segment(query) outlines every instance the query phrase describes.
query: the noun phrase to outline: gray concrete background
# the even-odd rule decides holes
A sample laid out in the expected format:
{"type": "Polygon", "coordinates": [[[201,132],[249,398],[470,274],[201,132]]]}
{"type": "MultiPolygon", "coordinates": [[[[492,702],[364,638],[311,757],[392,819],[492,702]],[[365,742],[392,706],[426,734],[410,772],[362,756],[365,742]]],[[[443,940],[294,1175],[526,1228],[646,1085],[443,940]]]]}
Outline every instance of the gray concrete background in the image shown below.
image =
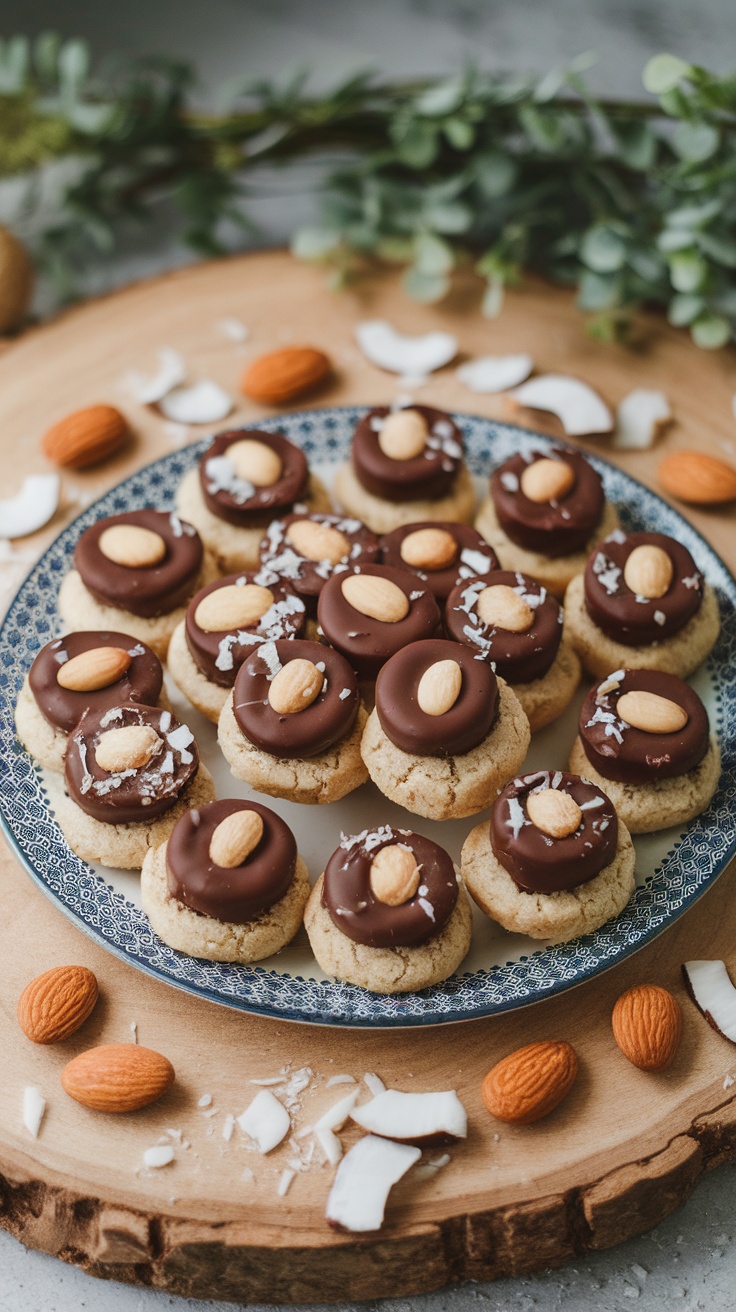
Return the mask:
{"type": "MultiPolygon", "coordinates": [[[[546,69],[588,49],[602,56],[589,78],[600,92],[636,95],[645,59],[663,48],[726,72],[732,66],[736,44],[736,4],[728,0],[572,0],[362,0],[128,0],[122,5],[66,0],[2,0],[2,34],[57,27],[67,36],[86,35],[96,53],[161,51],[197,62],[203,78],[203,102],[211,102],[223,80],[241,73],[276,74],[300,61],[315,68],[315,84],[327,85],[352,69],[368,66],[392,76],[452,71],[472,56],[482,67],[522,70],[546,69]]],[[[733,1217],[735,1169],[726,1166],[703,1181],[686,1207],[647,1236],[571,1268],[526,1279],[465,1287],[415,1299],[395,1300],[396,1312],[450,1312],[477,1307],[492,1312],[624,1312],[636,1306],[642,1312],[665,1308],[732,1312],[736,1304],[736,1224],[733,1217]]],[[[183,1301],[158,1292],[96,1282],[46,1256],[26,1250],[0,1230],[0,1312],[77,1312],[83,1308],[112,1312],[228,1312],[232,1304],[183,1301]]],[[[96,291],[177,264],[189,257],[166,233],[154,243],[121,254],[90,274],[90,287],[96,291]]],[[[312,210],[307,178],[302,178],[287,206],[278,196],[258,202],[258,213],[271,241],[283,240],[296,214],[300,223],[312,210]]]]}

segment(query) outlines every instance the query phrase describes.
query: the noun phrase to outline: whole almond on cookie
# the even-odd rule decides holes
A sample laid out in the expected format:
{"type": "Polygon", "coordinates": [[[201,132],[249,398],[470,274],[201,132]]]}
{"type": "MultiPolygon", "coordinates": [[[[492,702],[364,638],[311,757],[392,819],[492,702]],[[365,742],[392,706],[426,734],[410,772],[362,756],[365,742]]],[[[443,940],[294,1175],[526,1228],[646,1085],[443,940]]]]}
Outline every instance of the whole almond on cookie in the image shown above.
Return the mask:
{"type": "Polygon", "coordinates": [[[651,600],[661,598],[668,590],[673,579],[674,567],[669,554],[663,549],[653,544],[643,544],[634,548],[628,557],[624,566],[624,582],[635,594],[651,600]]]}
{"type": "Polygon", "coordinates": [[[525,468],[521,475],[520,486],[522,493],[531,501],[541,504],[556,500],[568,493],[575,481],[575,473],[568,461],[543,458],[533,462],[525,468]]]}
{"type": "Polygon", "coordinates": [[[30,981],[19,998],[17,1011],[18,1021],[26,1036],[37,1044],[49,1044],[61,1041],[77,1031],[90,1015],[98,999],[98,984],[94,974],[83,966],[61,966],[49,970],[30,981]]]}
{"type": "Polygon", "coordinates": [[[485,1077],[482,1087],[482,1097],[487,1110],[500,1121],[531,1125],[553,1111],[570,1090],[576,1078],[578,1066],[576,1054],[571,1045],[565,1041],[541,1041],[517,1049],[495,1065],[485,1077]]]}
{"type": "Polygon", "coordinates": [[[158,1099],[174,1084],[175,1072],[170,1062],[159,1053],[136,1044],[107,1044],[92,1048],[82,1053],[67,1064],[61,1075],[62,1088],[75,1100],[88,1108],[117,1114],[142,1109],[158,1099]]]}
{"type": "Polygon", "coordinates": [[[457,662],[451,659],[444,659],[436,662],[426,669],[419,682],[417,689],[417,702],[423,713],[432,716],[440,716],[447,713],[455,704],[462,688],[462,671],[457,662]]]}
{"type": "Polygon", "coordinates": [[[547,788],[529,794],[526,803],[527,814],[532,823],[541,831],[550,837],[560,839],[568,836],[576,831],[582,819],[582,810],[571,795],[559,789],[547,788]]]}
{"type": "Polygon", "coordinates": [[[312,347],[294,346],[279,349],[261,356],[249,364],[240,383],[244,394],[254,400],[267,405],[281,405],[313,390],[325,383],[333,373],[332,365],[326,354],[312,347]]]}
{"type": "Polygon", "coordinates": [[[209,853],[210,860],[217,866],[228,869],[240,866],[255,849],[261,840],[264,830],[263,818],[259,812],[243,808],[232,813],[217,825],[210,840],[209,853]]]}
{"type": "Polygon", "coordinates": [[[327,560],[334,565],[348,557],[350,550],[350,543],[346,535],[335,527],[315,520],[304,519],[291,522],[286,531],[286,538],[295,551],[308,560],[317,562],[327,560]]]}
{"type": "Polygon", "coordinates": [[[684,728],[688,721],[688,714],[679,704],[658,694],[634,689],[622,695],[617,701],[616,712],[619,718],[632,727],[647,732],[661,734],[676,732],[684,728]]]}
{"type": "Polygon", "coordinates": [[[98,767],[110,773],[118,773],[128,769],[138,769],[144,767],[161,745],[161,740],[153,727],[145,724],[136,724],[109,729],[100,736],[95,751],[95,757],[98,767]]]}
{"type": "Polygon", "coordinates": [[[85,692],[96,691],[107,687],[121,679],[130,666],[132,658],[129,652],[123,648],[106,646],[88,649],[60,665],[57,675],[57,683],[66,690],[85,692]]]}
{"type": "Polygon", "coordinates": [[[699,451],[685,450],[672,452],[664,457],[659,465],[658,473],[661,484],[672,496],[687,503],[708,505],[726,502],[736,499],[736,469],[720,459],[699,451]]]}
{"type": "Polygon", "coordinates": [[[274,601],[274,594],[269,589],[256,584],[231,584],[213,589],[197,605],[194,615],[195,624],[205,632],[229,632],[250,627],[259,622],[274,601]]]}
{"type": "Polygon", "coordinates": [[[524,632],[531,627],[534,619],[534,612],[522,596],[509,586],[504,584],[493,584],[483,589],[478,596],[476,607],[479,618],[486,625],[503,629],[509,632],[524,632]]]}
{"type": "Polygon", "coordinates": [[[387,415],[378,434],[378,444],[384,455],[394,460],[407,460],[415,458],[425,450],[428,434],[428,425],[421,413],[413,409],[408,408],[392,412],[387,415]]]}
{"type": "Polygon", "coordinates": [[[130,569],[150,568],[161,562],[166,555],[167,549],[165,540],[156,532],[135,524],[117,524],[109,527],[103,531],[98,540],[98,547],[102,555],[114,563],[130,569]]]}
{"type": "Polygon", "coordinates": [[[128,423],[120,411],[110,405],[94,405],[69,414],[48,429],[42,440],[42,449],[47,458],[60,466],[78,469],[92,465],[106,458],[119,448],[129,436],[128,423]]]}
{"type": "Polygon", "coordinates": [[[455,539],[449,531],[436,527],[429,527],[408,533],[401,543],[400,550],[401,559],[411,567],[433,571],[444,569],[454,561],[458,553],[458,547],[455,539]]]}
{"type": "Polygon", "coordinates": [[[404,619],[408,613],[410,604],[405,592],[393,581],[380,575],[362,574],[346,575],[341,584],[341,590],[345,599],[353,608],[366,617],[389,623],[395,623],[404,619]]]}
{"type": "Polygon", "coordinates": [[[311,705],[323,689],[324,675],[313,662],[302,658],[297,658],[284,664],[273,678],[269,686],[268,699],[271,708],[279,715],[298,713],[311,705]]]}
{"type": "Polygon", "coordinates": [[[370,887],[376,899],[386,905],[399,906],[410,900],[416,894],[420,881],[420,870],[413,853],[409,848],[399,843],[386,846],[377,853],[371,865],[369,877],[370,887]]]}
{"type": "Polygon", "coordinates": [[[626,1058],[639,1069],[650,1071],[662,1071],[671,1064],[677,1052],[682,1035],[683,1019],[681,1009],[677,1001],[669,991],[657,985],[643,984],[631,988],[622,994],[615,1004],[612,1015],[612,1025],[615,1041],[626,1058]]]}
{"type": "Polygon", "coordinates": [[[283,462],[277,451],[261,441],[250,439],[243,439],[232,443],[226,449],[226,457],[235,468],[237,476],[249,482],[255,487],[264,487],[271,486],[280,479],[283,471],[283,462]]]}

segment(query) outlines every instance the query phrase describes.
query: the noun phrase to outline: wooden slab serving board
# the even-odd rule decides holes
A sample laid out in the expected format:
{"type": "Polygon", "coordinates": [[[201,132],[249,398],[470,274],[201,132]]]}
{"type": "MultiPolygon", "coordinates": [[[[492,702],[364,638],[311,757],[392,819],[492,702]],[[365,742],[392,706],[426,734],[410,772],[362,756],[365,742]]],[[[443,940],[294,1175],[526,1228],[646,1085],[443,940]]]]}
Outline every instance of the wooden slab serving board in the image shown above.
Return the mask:
{"type": "MultiPolygon", "coordinates": [[[[650,1227],[684,1201],[703,1171],[736,1153],[736,1050],[707,1026],[681,989],[680,963],[693,956],[722,957],[736,974],[735,866],[669,931],[624,964],[558,999],[501,1018],[414,1032],[338,1031],[251,1018],[194,999],[144,976],[91,943],[45,899],[7,852],[0,861],[0,1053],[0,1223],[24,1242],[103,1276],[159,1286],[184,1295],[264,1302],[373,1298],[427,1291],[450,1281],[522,1273],[620,1242],[650,1227]],[[229,1144],[221,1135],[226,1114],[242,1112],[256,1090],[248,1081],[277,1075],[283,1067],[313,1071],[295,1125],[309,1125],[341,1090],[325,1087],[330,1074],[378,1072],[390,1086],[416,1090],[456,1087],[469,1112],[470,1134],[431,1180],[406,1180],[393,1192],[384,1231],[366,1239],[335,1235],[322,1215],[333,1170],[316,1167],[297,1175],[284,1198],[277,1188],[291,1151],[286,1145],[262,1160],[236,1132],[229,1144]],[[62,1094],[58,1073],[69,1058],[95,1042],[129,1041],[134,1023],[140,1042],[166,1053],[177,1069],[177,1083],[163,1101],[142,1113],[118,1118],[87,1112],[62,1094]],[[535,1127],[514,1129],[494,1123],[481,1107],[480,1080],[492,1063],[520,1043],[555,1036],[574,1042],[582,1074],[559,1111],[535,1127]],[[675,1065],[663,1075],[646,1075],[629,1066],[611,1040],[611,1006],[624,987],[651,980],[675,990],[686,1014],[684,1040],[675,1065]],[[29,978],[50,966],[74,962],[92,967],[101,983],[101,1003],[80,1033],[56,1048],[38,1048],[26,1041],[15,1020],[16,999],[29,978]],[[49,1107],[37,1142],[22,1128],[22,1089],[39,1084],[49,1107]],[[173,1130],[176,1162],[160,1171],[142,1171],[142,1151],[173,1130]],[[197,1106],[207,1092],[216,1111],[197,1106]]],[[[320,273],[276,252],[199,266],[94,302],[22,337],[0,355],[0,446],[8,495],[26,474],[42,469],[38,440],[50,420],[98,400],[122,405],[137,435],[132,447],[95,471],[64,476],[65,493],[90,498],[172,447],[162,418],[131,401],[120,386],[126,370],[151,370],[161,346],[176,346],[198,375],[215,378],[235,393],[245,359],[290,341],[325,347],[340,370],[338,378],[314,403],[385,403],[399,391],[396,381],[362,360],[350,333],[358,317],[386,317],[405,332],[441,327],[456,332],[465,355],[530,351],[539,369],[574,372],[595,383],[614,403],[635,385],[665,388],[679,420],[662,444],[736,455],[731,399],[736,383],[733,355],[702,353],[657,318],[642,323],[639,350],[597,344],[588,339],[570,296],[533,283],[511,295],[500,319],[490,324],[479,315],[480,288],[469,276],[440,309],[407,302],[394,274],[378,274],[358,290],[333,296],[320,273]],[[251,328],[245,345],[228,341],[217,324],[234,315],[251,328]]],[[[422,401],[503,417],[501,399],[471,396],[446,368],[421,390],[422,401]]],[[[691,514],[693,521],[736,567],[733,509],[691,514]]],[[[633,475],[653,484],[659,449],[620,460],[633,475]]],[[[68,500],[52,525],[21,548],[39,552],[79,507],[68,500]]],[[[264,411],[242,400],[234,419],[254,420],[264,411]]]]}

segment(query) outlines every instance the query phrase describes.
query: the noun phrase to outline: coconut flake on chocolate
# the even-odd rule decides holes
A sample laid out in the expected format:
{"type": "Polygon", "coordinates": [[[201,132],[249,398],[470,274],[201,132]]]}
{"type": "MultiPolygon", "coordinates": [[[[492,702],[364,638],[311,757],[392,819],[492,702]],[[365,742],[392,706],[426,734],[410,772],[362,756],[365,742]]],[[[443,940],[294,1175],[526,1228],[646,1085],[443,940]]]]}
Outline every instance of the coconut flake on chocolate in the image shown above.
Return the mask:
{"type": "Polygon", "coordinates": [[[725,963],[721,961],[700,961],[685,962],[682,968],[687,988],[693,1000],[710,1025],[726,1039],[736,1045],[736,989],[729,976],[725,963]]]}
{"type": "Polygon", "coordinates": [[[493,394],[505,391],[522,383],[528,378],[534,367],[532,357],[527,354],[511,354],[511,355],[479,357],[460,366],[456,371],[456,378],[470,390],[479,394],[493,394]]]}
{"type": "Polygon", "coordinates": [[[266,1154],[273,1150],[286,1136],[290,1129],[290,1118],[288,1112],[275,1096],[266,1089],[262,1089],[256,1096],[245,1111],[236,1119],[241,1130],[253,1140],[261,1154],[266,1154]]]}
{"type": "Polygon", "coordinates": [[[219,384],[211,380],[203,379],[189,386],[177,386],[166,393],[158,402],[158,408],[168,420],[184,424],[206,424],[219,422],[227,416],[233,408],[233,399],[219,384]]]}
{"type": "Polygon", "coordinates": [[[360,1233],[379,1230],[383,1222],[386,1203],[391,1189],[420,1158],[422,1150],[368,1134],[352,1147],[340,1163],[327,1201],[326,1218],[329,1224],[337,1229],[360,1233]]]}
{"type": "Polygon", "coordinates": [[[434,1146],[467,1138],[467,1114],[455,1091],[410,1093],[389,1089],[377,1095],[367,1103],[351,1110],[351,1119],[365,1129],[386,1139],[423,1146],[434,1146]]]}
{"type": "Polygon", "coordinates": [[[15,496],[0,501],[0,539],[15,539],[29,535],[41,529],[55,514],[59,504],[60,478],[57,474],[27,476],[15,496]]]}
{"type": "Polygon", "coordinates": [[[614,418],[609,408],[602,398],[590,385],[575,377],[555,374],[546,374],[531,379],[509,393],[510,397],[521,406],[554,414],[560,421],[568,436],[577,437],[601,434],[610,434],[614,426],[614,418]]]}
{"type": "Polygon", "coordinates": [[[361,351],[371,363],[389,372],[406,376],[424,376],[448,364],[457,354],[458,346],[457,339],[449,333],[437,331],[417,336],[406,335],[396,330],[387,320],[370,320],[357,323],[354,332],[356,341],[361,351]]]}

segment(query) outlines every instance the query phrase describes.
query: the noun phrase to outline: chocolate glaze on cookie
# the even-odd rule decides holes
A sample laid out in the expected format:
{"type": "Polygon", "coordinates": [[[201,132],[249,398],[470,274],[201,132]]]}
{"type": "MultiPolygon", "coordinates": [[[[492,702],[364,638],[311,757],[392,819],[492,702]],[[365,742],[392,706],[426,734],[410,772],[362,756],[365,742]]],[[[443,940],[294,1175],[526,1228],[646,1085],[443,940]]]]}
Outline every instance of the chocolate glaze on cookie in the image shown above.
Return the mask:
{"type": "Polygon", "coordinates": [[[405,572],[384,566],[373,565],[334,576],[327,582],[320,595],[318,606],[318,621],[327,642],[343,653],[360,677],[372,679],[388,658],[408,643],[435,636],[440,628],[441,615],[431,590],[405,572]],[[366,616],[353,607],[342,594],[341,585],[349,572],[385,577],[402,590],[409,601],[409,611],[403,619],[393,622],[384,621],[366,616]]]}
{"type": "Polygon", "coordinates": [[[111,824],[145,823],[165,813],[174,805],[196,773],[199,765],[199,753],[191,731],[167,710],[129,703],[116,706],[100,715],[90,711],[83,716],[70,736],[65,759],[66,786],[70,797],[82,810],[99,821],[111,824]],[[96,750],[102,735],[108,731],[133,725],[151,726],[161,741],[146,765],[130,771],[108,772],[96,763],[96,750]]]}
{"type": "Polygon", "coordinates": [[[337,929],[355,942],[378,948],[418,947],[437,936],[445,926],[456,904],[458,892],[457,879],[451,858],[440,846],[420,834],[386,825],[349,837],[345,835],[326,865],[322,890],[322,901],[337,929]],[[383,847],[399,844],[410,848],[420,869],[420,883],[415,895],[401,906],[390,906],[376,899],[370,884],[371,865],[376,855],[383,847]]]}
{"type": "Polygon", "coordinates": [[[99,715],[122,702],[134,702],[150,705],[156,705],[162,690],[163,672],[159,659],[149,647],[127,635],[111,631],[76,631],[47,643],[37,655],[29,672],[29,684],[38,708],[46,720],[56,728],[68,734],[87,710],[99,715]],[[116,647],[128,652],[131,658],[128,668],[120,678],[106,687],[91,691],[76,691],[62,687],[57,677],[64,664],[82,653],[104,647],[116,647]]]}
{"type": "Polygon", "coordinates": [[[308,494],[309,473],[305,454],[282,434],[248,429],[236,429],[219,434],[202,457],[199,466],[200,482],[203,498],[209,510],[217,517],[239,527],[266,527],[275,514],[291,508],[294,503],[308,494]],[[280,477],[271,485],[256,487],[248,481],[238,477],[233,464],[227,457],[228,447],[243,440],[256,441],[276,452],[282,463],[280,477]]]}
{"type": "Polygon", "coordinates": [[[185,623],[185,634],[187,646],[196,665],[208,680],[222,687],[233,687],[239,666],[249,653],[262,642],[299,637],[303,634],[306,622],[306,613],[303,601],[273,573],[262,569],[258,571],[246,571],[222,577],[199,591],[188,605],[185,623]],[[225,586],[244,586],[252,583],[268,588],[274,598],[272,604],[256,624],[240,629],[209,632],[202,629],[195,621],[196,610],[204,597],[225,586]]]}
{"type": "Polygon", "coordinates": [[[646,670],[619,670],[591,690],[581,708],[579,727],[581,741],[588,760],[603,777],[624,783],[647,784],[680,776],[695,768],[706,755],[709,745],[709,722],[707,712],[697,693],[682,679],[672,674],[646,670]],[[658,695],[680,706],[688,717],[684,728],[670,733],[651,733],[628,724],[617,713],[618,700],[626,693],[639,690],[658,695]]]}
{"type": "Polygon", "coordinates": [[[317,600],[326,582],[336,573],[342,573],[354,566],[375,563],[379,557],[379,538],[361,521],[352,517],[316,513],[309,514],[295,513],[269,523],[260,547],[261,564],[287,583],[304,600],[309,616],[316,616],[317,600]],[[349,548],[347,554],[334,564],[329,560],[312,560],[302,555],[289,539],[288,532],[291,525],[301,521],[307,521],[332,527],[346,538],[349,548]]]}
{"type": "Polygon", "coordinates": [[[576,888],[589,881],[613,861],[617,849],[618,821],[613,803],[599,788],[576,775],[560,771],[539,771],[514,778],[504,787],[493,807],[490,823],[490,840],[495,855],[520,889],[532,893],[548,894],[576,888]],[[553,838],[542,832],[528,817],[526,807],[529,794],[550,788],[562,790],[570,795],[582,810],[582,820],[575,832],[565,838],[553,838]]]}
{"type": "Polygon", "coordinates": [[[168,840],[166,854],[168,888],[173,898],[200,914],[226,923],[247,924],[261,916],[285,896],[294,876],[297,852],[294,835],[284,821],[269,808],[256,802],[231,799],[216,802],[188,812],[178,821],[168,840]],[[240,866],[229,868],[218,866],[210,860],[209,849],[213,834],[218,825],[230,815],[241,810],[256,812],[263,819],[263,834],[257,846],[240,866]]]}
{"type": "Polygon", "coordinates": [[[378,437],[384,420],[392,412],[392,408],[385,406],[375,407],[359,422],[353,438],[351,458],[355,474],[361,485],[370,493],[393,503],[440,499],[450,492],[462,462],[464,453],[462,433],[448,413],[430,406],[412,404],[405,408],[417,411],[427,423],[428,433],[426,446],[420,454],[410,459],[395,460],[385,454],[379,444],[378,437]]]}
{"type": "Polygon", "coordinates": [[[529,683],[546,675],[557,657],[562,635],[562,611],[557,601],[541,583],[519,572],[498,570],[483,579],[462,584],[454,588],[448,599],[445,612],[445,626],[450,637],[459,643],[465,644],[491,662],[497,673],[513,685],[529,683]],[[477,611],[478,598],[485,588],[498,585],[510,587],[527,602],[533,613],[532,623],[527,630],[516,632],[483,623],[477,611]]]}
{"type": "Polygon", "coordinates": [[[616,530],[590,553],[584,576],[585,604],[591,619],[612,639],[625,645],[634,647],[657,642],[680,631],[700,607],[704,593],[704,580],[688,550],[673,538],[657,532],[628,532],[616,530]],[[638,546],[656,546],[665,551],[673,564],[673,578],[668,590],[662,597],[651,599],[637,596],[625,582],[624,571],[629,555],[638,546]]]}
{"type": "Polygon", "coordinates": [[[145,509],[107,517],[99,520],[82,534],[75,549],[74,563],[86,588],[100,604],[110,606],[144,618],[151,618],[169,613],[188,600],[203,563],[203,546],[197,531],[174,513],[145,509]],[[157,533],[166,543],[166,554],[158,564],[142,568],[132,568],[118,564],[107,558],[99,549],[99,540],[106,529],[118,525],[129,525],[141,527],[157,533]]]}
{"type": "Polygon", "coordinates": [[[381,538],[381,559],[383,564],[405,571],[429,586],[440,605],[445,602],[449,594],[456,585],[470,579],[484,576],[499,568],[499,562],[492,549],[475,529],[467,525],[441,521],[423,521],[400,526],[381,538]],[[404,540],[412,534],[425,529],[438,529],[450,535],[456,543],[455,555],[449,563],[438,569],[410,565],[402,557],[401,550],[404,540]]]}
{"type": "Polygon", "coordinates": [[[601,478],[584,457],[576,451],[555,447],[549,450],[514,455],[497,468],[491,476],[490,491],[499,523],[510,540],[524,549],[554,559],[577,552],[585,547],[602,517],[605,499],[601,478]],[[521,491],[521,478],[525,469],[537,459],[561,459],[572,467],[576,478],[569,491],[558,500],[540,503],[531,500],[521,491]]]}
{"type": "Polygon", "coordinates": [[[245,737],[256,746],[271,755],[283,759],[308,759],[325,753],[349,734],[356,720],[360,701],[356,676],[351,667],[339,652],[320,643],[297,639],[263,644],[251,653],[240,667],[234,686],[233,714],[245,737]],[[284,714],[275,711],[269,701],[269,685],[281,668],[296,659],[309,660],[323,672],[323,688],[313,702],[300,711],[284,714]]]}
{"type": "Polygon", "coordinates": [[[379,673],[376,685],[376,709],[382,728],[389,739],[404,752],[421,756],[446,757],[463,755],[479,745],[493,729],[498,713],[499,692],[495,674],[487,662],[476,659],[468,648],[443,638],[412,643],[392,656],[379,673]],[[437,662],[450,659],[462,669],[462,683],[459,695],[453,706],[442,715],[425,714],[419,705],[417,695],[419,683],[426,670],[437,662]]]}

